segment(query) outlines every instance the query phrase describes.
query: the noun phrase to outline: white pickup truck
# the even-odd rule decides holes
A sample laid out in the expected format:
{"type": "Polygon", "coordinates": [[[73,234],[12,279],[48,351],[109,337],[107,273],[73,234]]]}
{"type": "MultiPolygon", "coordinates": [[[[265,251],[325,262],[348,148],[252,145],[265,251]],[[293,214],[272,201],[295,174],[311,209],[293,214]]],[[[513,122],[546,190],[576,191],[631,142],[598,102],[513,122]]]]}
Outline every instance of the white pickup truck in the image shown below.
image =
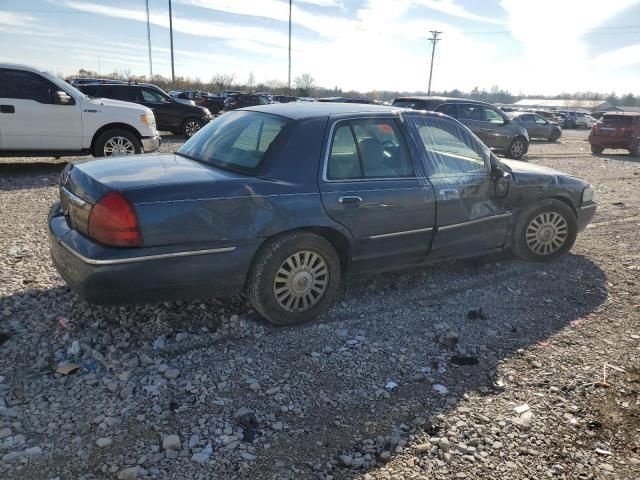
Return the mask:
{"type": "Polygon", "coordinates": [[[0,63],[0,156],[52,156],[82,154],[90,153],[95,156],[111,156],[135,154],[157,150],[160,144],[160,137],[156,127],[154,113],[148,108],[137,104],[115,100],[91,98],[54,75],[26,66],[0,63]]]}

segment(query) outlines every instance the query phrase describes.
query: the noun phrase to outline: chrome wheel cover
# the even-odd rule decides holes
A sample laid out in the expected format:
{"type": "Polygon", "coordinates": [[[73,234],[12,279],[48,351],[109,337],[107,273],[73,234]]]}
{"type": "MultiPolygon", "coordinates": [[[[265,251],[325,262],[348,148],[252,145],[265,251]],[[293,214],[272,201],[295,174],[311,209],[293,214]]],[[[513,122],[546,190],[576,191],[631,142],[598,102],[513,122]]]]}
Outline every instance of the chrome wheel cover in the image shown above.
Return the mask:
{"type": "Polygon", "coordinates": [[[513,143],[511,147],[511,156],[515,157],[519,157],[518,158],[522,156],[524,151],[524,144],[522,140],[516,139],[513,143]]]}
{"type": "Polygon", "coordinates": [[[191,137],[201,129],[201,127],[199,123],[195,121],[191,121],[186,123],[185,127],[185,131],[186,135],[190,138],[191,137]]]}
{"type": "Polygon", "coordinates": [[[104,156],[118,156],[131,155],[135,154],[135,147],[132,141],[125,137],[119,136],[110,138],[105,144],[104,149],[104,156]]]}
{"type": "Polygon", "coordinates": [[[534,253],[538,255],[551,255],[561,249],[568,239],[569,233],[569,226],[566,220],[559,212],[542,212],[532,219],[526,229],[526,243],[529,249],[534,253]]]}
{"type": "Polygon", "coordinates": [[[323,257],[314,252],[305,250],[296,253],[287,258],[280,266],[276,273],[273,284],[273,294],[280,307],[289,312],[304,312],[315,306],[325,294],[329,280],[329,273],[327,264],[323,257]]]}

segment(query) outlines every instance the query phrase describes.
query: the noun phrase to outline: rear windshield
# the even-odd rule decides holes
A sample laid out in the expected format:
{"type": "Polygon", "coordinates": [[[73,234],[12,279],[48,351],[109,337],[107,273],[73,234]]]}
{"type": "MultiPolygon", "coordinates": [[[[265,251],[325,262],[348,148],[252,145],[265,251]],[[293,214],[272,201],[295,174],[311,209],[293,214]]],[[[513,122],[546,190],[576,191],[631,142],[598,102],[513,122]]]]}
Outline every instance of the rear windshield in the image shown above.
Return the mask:
{"type": "Polygon", "coordinates": [[[218,167],[242,173],[254,173],[258,170],[263,159],[274,142],[282,132],[287,123],[286,119],[276,116],[257,112],[243,111],[225,113],[211,122],[179,148],[176,153],[180,155],[218,167]]]}
{"type": "Polygon", "coordinates": [[[437,102],[430,102],[423,100],[418,100],[403,99],[399,100],[395,100],[392,106],[400,108],[406,108],[416,110],[433,110],[437,106],[437,102]]]}
{"type": "Polygon", "coordinates": [[[604,123],[613,125],[622,126],[627,126],[632,124],[632,116],[616,115],[604,115],[602,119],[604,123]]]}

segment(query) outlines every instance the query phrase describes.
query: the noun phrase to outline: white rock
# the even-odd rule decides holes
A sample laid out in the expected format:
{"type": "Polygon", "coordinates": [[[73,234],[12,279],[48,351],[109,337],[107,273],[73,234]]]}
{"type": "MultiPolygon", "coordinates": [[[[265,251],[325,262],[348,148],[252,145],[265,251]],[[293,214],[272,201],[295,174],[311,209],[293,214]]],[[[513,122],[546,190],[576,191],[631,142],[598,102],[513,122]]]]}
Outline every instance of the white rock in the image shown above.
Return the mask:
{"type": "Polygon", "coordinates": [[[98,438],[96,441],[96,445],[100,448],[104,448],[112,445],[112,438],[110,437],[104,437],[102,438],[98,438]]]}
{"type": "Polygon", "coordinates": [[[191,460],[197,463],[202,464],[206,462],[209,458],[212,452],[212,445],[209,443],[204,449],[197,453],[192,455],[191,460]]]}
{"type": "Polygon", "coordinates": [[[118,480],[134,480],[138,478],[139,468],[137,467],[129,467],[124,469],[123,469],[118,472],[117,477],[118,480]]]}
{"type": "Polygon", "coordinates": [[[162,448],[165,450],[181,450],[181,442],[179,436],[174,434],[172,434],[164,437],[162,441],[162,448]]]}
{"type": "Polygon", "coordinates": [[[432,388],[436,391],[442,395],[446,395],[448,392],[448,388],[445,386],[441,384],[434,384],[432,388]]]}
{"type": "Polygon", "coordinates": [[[514,410],[518,415],[522,415],[524,413],[529,411],[530,409],[529,405],[526,403],[523,404],[514,408],[514,410]]]}

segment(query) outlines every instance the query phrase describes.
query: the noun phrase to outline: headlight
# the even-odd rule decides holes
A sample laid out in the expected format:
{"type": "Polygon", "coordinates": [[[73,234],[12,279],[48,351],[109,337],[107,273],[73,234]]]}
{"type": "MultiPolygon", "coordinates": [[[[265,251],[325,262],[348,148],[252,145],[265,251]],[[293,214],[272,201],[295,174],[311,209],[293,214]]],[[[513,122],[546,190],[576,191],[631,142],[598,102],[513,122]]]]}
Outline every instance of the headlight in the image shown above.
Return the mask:
{"type": "Polygon", "coordinates": [[[211,117],[211,113],[207,108],[203,108],[205,116],[210,117],[211,117]]]}
{"type": "Polygon", "coordinates": [[[142,124],[149,127],[155,127],[156,123],[155,122],[155,118],[153,114],[148,114],[144,115],[141,115],[140,118],[142,124]]]}
{"type": "Polygon", "coordinates": [[[589,202],[593,202],[595,199],[595,192],[592,186],[590,185],[584,189],[582,195],[582,204],[588,203],[589,202]]]}

